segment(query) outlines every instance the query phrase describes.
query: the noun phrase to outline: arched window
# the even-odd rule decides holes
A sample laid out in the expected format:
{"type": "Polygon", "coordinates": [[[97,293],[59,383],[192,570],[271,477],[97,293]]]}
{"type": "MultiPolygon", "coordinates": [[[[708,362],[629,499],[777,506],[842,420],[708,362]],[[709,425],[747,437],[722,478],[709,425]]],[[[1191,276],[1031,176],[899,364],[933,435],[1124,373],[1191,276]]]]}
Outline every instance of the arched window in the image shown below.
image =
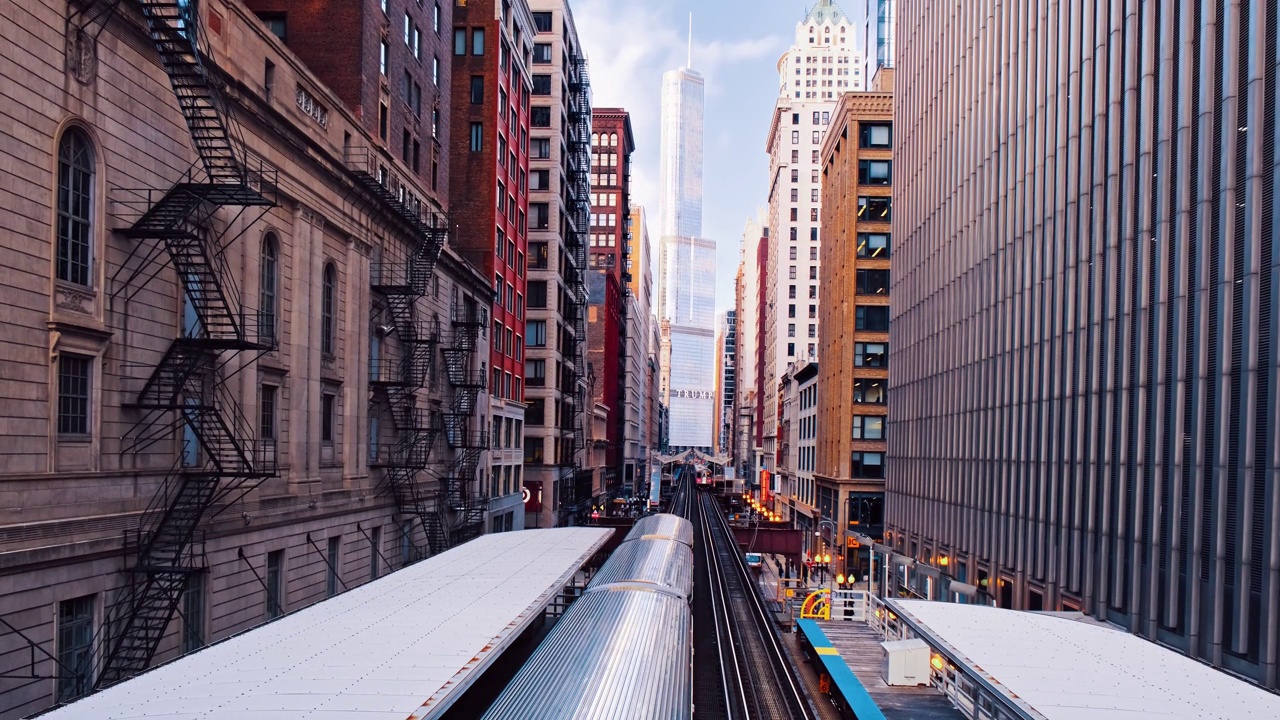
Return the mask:
{"type": "Polygon", "coordinates": [[[321,347],[323,356],[332,357],[335,353],[336,279],[336,270],[335,265],[331,262],[326,264],[323,272],[322,289],[321,347]]]}
{"type": "Polygon", "coordinates": [[[261,253],[259,315],[259,334],[262,342],[273,345],[277,336],[279,285],[279,246],[278,239],[274,233],[267,233],[262,242],[261,253]]]}
{"type": "Polygon", "coordinates": [[[83,131],[73,128],[63,134],[59,146],[57,201],[58,203],[56,277],[60,280],[87,286],[92,285],[92,207],[94,159],[91,145],[83,131]]]}
{"type": "Polygon", "coordinates": [[[609,138],[611,147],[616,147],[618,142],[618,137],[616,133],[611,133],[609,138]]]}

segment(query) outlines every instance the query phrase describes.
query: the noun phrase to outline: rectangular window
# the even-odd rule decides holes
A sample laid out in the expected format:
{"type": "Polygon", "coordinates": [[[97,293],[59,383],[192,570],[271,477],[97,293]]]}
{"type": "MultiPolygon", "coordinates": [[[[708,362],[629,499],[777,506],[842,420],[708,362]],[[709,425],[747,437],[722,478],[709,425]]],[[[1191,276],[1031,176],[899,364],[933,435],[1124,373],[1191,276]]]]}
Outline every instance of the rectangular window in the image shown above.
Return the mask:
{"type": "Polygon", "coordinates": [[[379,107],[379,136],[382,141],[387,141],[389,133],[389,111],[387,103],[381,100],[379,107]]]}
{"type": "Polygon", "coordinates": [[[886,186],[891,184],[891,160],[859,160],[859,184],[886,186]]]}
{"type": "Polygon", "coordinates": [[[527,302],[529,308],[545,308],[547,303],[547,281],[537,280],[538,281],[530,280],[527,286],[527,302]]]}
{"type": "Polygon", "coordinates": [[[890,222],[892,199],[888,197],[860,196],[858,200],[858,220],[868,222],[890,222]]]}
{"type": "Polygon", "coordinates": [[[892,140],[891,126],[887,124],[876,124],[860,123],[859,132],[860,148],[891,149],[892,140]]]}
{"type": "Polygon", "coordinates": [[[483,124],[479,122],[472,122],[470,125],[470,151],[477,152],[483,150],[483,124]]]}
{"type": "Polygon", "coordinates": [[[370,570],[369,581],[377,580],[379,576],[380,561],[381,527],[375,527],[370,530],[369,536],[370,552],[370,570]]]}
{"type": "Polygon", "coordinates": [[[548,229],[549,225],[549,207],[548,203],[530,203],[529,208],[533,229],[548,229]]]}
{"type": "Polygon", "coordinates": [[[438,57],[433,57],[432,73],[433,75],[433,84],[437,87],[439,87],[440,81],[440,65],[438,57]]]}
{"type": "Polygon", "coordinates": [[[885,306],[868,306],[858,305],[856,309],[855,329],[860,331],[879,332],[887,332],[889,328],[889,308],[885,306]]]}
{"type": "Polygon", "coordinates": [[[887,404],[887,394],[886,381],[882,379],[862,378],[854,378],[853,402],[857,404],[887,404]]]}
{"type": "Polygon", "coordinates": [[[546,374],[546,361],[542,359],[530,359],[525,362],[525,382],[527,387],[541,387],[545,386],[546,374]]]}
{"type": "Polygon", "coordinates": [[[552,61],[552,46],[548,43],[537,43],[533,45],[532,64],[550,64],[552,61]]]}
{"type": "Polygon", "coordinates": [[[482,28],[476,28],[472,30],[472,55],[476,56],[480,56],[484,55],[485,49],[485,30],[482,28]]]}
{"type": "Polygon", "coordinates": [[[184,590],[182,603],[183,629],[182,641],[184,653],[193,651],[205,646],[205,619],[206,595],[205,590],[207,575],[203,572],[193,572],[188,575],[187,584],[184,590]]]}
{"type": "Polygon", "coordinates": [[[260,420],[259,437],[263,440],[273,440],[277,438],[276,429],[277,399],[278,386],[263,384],[260,391],[260,420]]]}
{"type": "Polygon", "coordinates": [[[853,418],[853,430],[852,438],[856,440],[884,440],[885,416],[869,416],[855,415],[853,418]]]}
{"type": "Polygon", "coordinates": [[[407,11],[404,16],[404,32],[403,30],[404,41],[407,46],[412,47],[411,38],[413,23],[410,15],[407,11]]]}
{"type": "Polygon", "coordinates": [[[532,75],[532,94],[536,96],[547,96],[551,95],[551,75],[532,75]]]}
{"type": "Polygon", "coordinates": [[[862,258],[890,258],[890,236],[886,233],[857,233],[857,257],[862,258]]]}
{"type": "Polygon", "coordinates": [[[421,29],[415,25],[413,29],[413,33],[412,48],[415,59],[421,61],[421,29]]]}
{"type": "Polygon", "coordinates": [[[813,111],[812,116],[812,123],[816,125],[820,123],[820,111],[813,111]]]}
{"type": "Polygon", "coordinates": [[[791,136],[792,144],[799,144],[800,134],[798,130],[793,130],[791,136]]]}
{"type": "Polygon", "coordinates": [[[532,145],[531,156],[535,159],[549,159],[551,154],[550,150],[551,144],[549,138],[533,138],[532,145]]]}
{"type": "Polygon", "coordinates": [[[856,270],[856,288],[858,294],[888,295],[889,290],[889,270],[860,270],[856,270]]]}
{"type": "Polygon", "coordinates": [[[529,190],[545,190],[549,189],[549,170],[534,170],[529,173],[529,190]]]}
{"type": "Polygon", "coordinates": [[[819,144],[821,139],[821,131],[816,130],[812,132],[812,140],[813,144],[819,144]]]}
{"type": "MultiPolygon", "coordinates": [[[[543,399],[539,398],[529,399],[525,415],[525,423],[529,426],[542,426],[545,421],[545,403],[543,399]]],[[[534,443],[526,443],[527,446],[534,443]]]]}
{"type": "Polygon", "coordinates": [[[267,620],[275,619],[283,614],[284,602],[284,550],[268,552],[265,582],[266,588],[266,604],[265,611],[267,620]]]}
{"type": "Polygon", "coordinates": [[[532,106],[530,113],[530,125],[533,127],[540,127],[545,128],[551,126],[551,108],[547,106],[532,106]]]}
{"type": "Polygon", "coordinates": [[[851,476],[855,478],[880,479],[884,478],[884,470],[883,453],[875,452],[851,452],[851,476]]]}
{"type": "Polygon", "coordinates": [[[526,326],[527,339],[526,343],[528,347],[544,347],[546,344],[546,321],[542,320],[529,321],[526,326]]]}
{"type": "Polygon", "coordinates": [[[542,33],[547,33],[552,32],[552,12],[534,12],[532,14],[536,31],[542,33]]]}
{"type": "Polygon", "coordinates": [[[478,105],[484,103],[484,76],[472,76],[470,83],[470,103],[478,105]]]}
{"type": "MultiPolygon", "coordinates": [[[[536,269],[547,269],[549,257],[548,250],[548,244],[544,242],[530,242],[529,247],[530,267],[536,269]]],[[[532,302],[532,297],[530,297],[530,307],[533,307],[532,302]]]]}
{"type": "Polygon", "coordinates": [[[91,357],[60,353],[58,363],[58,415],[57,424],[59,437],[88,437],[90,430],[90,403],[91,381],[93,361],[91,357]]]}
{"type": "Polygon", "coordinates": [[[337,595],[339,583],[339,572],[341,565],[341,537],[328,537],[327,552],[326,591],[327,598],[337,595]]]}
{"type": "Polygon", "coordinates": [[[798,188],[791,188],[790,193],[790,198],[791,202],[798,202],[798,188]]]}
{"type": "Polygon", "coordinates": [[[819,201],[819,188],[811,188],[811,202],[815,203],[819,201]]]}
{"type": "Polygon", "coordinates": [[[58,702],[66,702],[85,694],[91,690],[94,670],[93,648],[95,596],[89,595],[59,602],[56,633],[58,662],[66,669],[56,681],[56,696],[58,702]]]}
{"type": "Polygon", "coordinates": [[[866,343],[860,342],[855,344],[855,367],[885,368],[888,366],[888,358],[887,343],[866,343]]]}
{"type": "Polygon", "coordinates": [[[466,51],[466,28],[455,28],[454,33],[454,54],[457,56],[465,55],[466,51]]]}
{"type": "Polygon", "coordinates": [[[382,77],[388,77],[389,57],[389,48],[386,40],[382,40],[380,43],[380,69],[382,77]]]}
{"type": "Polygon", "coordinates": [[[335,428],[335,411],[336,395],[329,393],[322,394],[322,409],[321,437],[322,445],[327,445],[331,446],[334,444],[335,428]]]}

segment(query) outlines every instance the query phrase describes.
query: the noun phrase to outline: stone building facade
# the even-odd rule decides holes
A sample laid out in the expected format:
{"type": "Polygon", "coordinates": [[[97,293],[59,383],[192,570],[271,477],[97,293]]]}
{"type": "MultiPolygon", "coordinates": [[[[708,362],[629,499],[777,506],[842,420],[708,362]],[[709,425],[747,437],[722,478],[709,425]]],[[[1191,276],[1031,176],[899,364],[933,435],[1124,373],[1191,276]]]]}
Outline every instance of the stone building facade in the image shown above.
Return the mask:
{"type": "Polygon", "coordinates": [[[541,502],[526,504],[526,527],[551,527],[585,518],[593,498],[600,494],[599,476],[584,459],[587,435],[594,423],[586,358],[587,298],[585,279],[590,216],[591,108],[586,63],[568,3],[563,0],[530,0],[534,23],[534,57],[531,67],[533,85],[530,115],[530,173],[547,172],[548,186],[530,191],[527,322],[545,324],[545,339],[539,346],[526,342],[524,450],[525,488],[541,502]]]}
{"type": "MultiPolygon", "coordinates": [[[[475,533],[479,483],[458,468],[486,466],[479,423],[450,406],[465,393],[453,380],[476,371],[488,353],[487,314],[491,283],[448,247],[444,208],[393,141],[385,141],[239,0],[205,0],[195,16],[143,17],[139,3],[123,3],[104,22],[77,3],[4,3],[0,15],[21,18],[5,35],[15,62],[0,65],[0,92],[22,120],[0,125],[0,155],[7,167],[0,253],[5,278],[0,327],[4,434],[0,434],[0,674],[34,672],[32,679],[0,679],[0,718],[17,718],[367,581],[475,533]],[[203,65],[171,47],[162,57],[196,100],[179,106],[153,32],[197,40],[203,65]],[[426,364],[416,384],[387,373],[412,351],[426,364]],[[134,600],[150,597],[172,602],[179,612],[151,616],[134,600]],[[406,502],[405,485],[427,497],[453,499],[427,508],[406,502]]],[[[483,394],[468,411],[484,413],[483,394]]]]}

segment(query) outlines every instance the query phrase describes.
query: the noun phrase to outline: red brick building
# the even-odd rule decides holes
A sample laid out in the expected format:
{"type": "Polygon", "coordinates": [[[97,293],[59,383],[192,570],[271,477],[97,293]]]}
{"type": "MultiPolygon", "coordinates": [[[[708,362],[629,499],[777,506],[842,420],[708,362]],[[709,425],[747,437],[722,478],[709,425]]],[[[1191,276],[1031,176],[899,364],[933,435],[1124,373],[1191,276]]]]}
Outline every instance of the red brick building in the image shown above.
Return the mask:
{"type": "Polygon", "coordinates": [[[533,21],[526,1],[472,0],[453,9],[452,105],[450,154],[454,170],[448,179],[454,247],[493,279],[493,295],[489,391],[493,397],[520,402],[524,399],[524,374],[526,271],[529,182],[543,188],[544,177],[530,178],[528,149],[533,21]]]}
{"type": "MultiPolygon", "coordinates": [[[[453,1],[438,0],[245,0],[246,5],[345,103],[388,153],[393,154],[416,174],[422,186],[441,204],[447,206],[447,193],[450,102],[449,90],[453,1]]],[[[378,162],[361,146],[349,146],[347,163],[378,162]]],[[[264,82],[271,89],[275,66],[269,62],[263,68],[264,82]]],[[[292,96],[295,88],[279,87],[271,90],[292,96]]]]}
{"type": "Polygon", "coordinates": [[[621,353],[626,346],[625,295],[630,280],[630,157],[635,147],[628,111],[615,108],[595,108],[592,112],[592,208],[589,249],[589,336],[588,359],[594,371],[595,385],[593,392],[596,405],[608,408],[604,437],[592,437],[593,443],[605,448],[604,484],[606,492],[615,493],[625,476],[624,466],[626,399],[624,395],[626,363],[621,353]]]}

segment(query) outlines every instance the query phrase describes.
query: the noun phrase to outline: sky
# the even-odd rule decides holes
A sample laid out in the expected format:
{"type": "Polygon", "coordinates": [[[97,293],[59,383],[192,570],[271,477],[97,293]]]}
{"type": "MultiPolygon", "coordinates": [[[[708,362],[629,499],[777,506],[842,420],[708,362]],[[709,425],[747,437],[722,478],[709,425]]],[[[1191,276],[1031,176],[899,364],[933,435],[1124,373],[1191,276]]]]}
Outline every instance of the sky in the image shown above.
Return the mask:
{"type": "MultiPolygon", "coordinates": [[[[632,202],[645,205],[655,259],[657,238],[661,74],[686,64],[689,12],[693,13],[693,68],[705,77],[703,236],[718,242],[717,308],[720,313],[734,306],[733,283],[740,257],[741,236],[746,220],[766,203],[769,178],[765,143],[778,88],[777,61],[794,41],[795,28],[816,0],[570,0],[575,22],[589,62],[594,107],[622,107],[630,112],[636,147],[633,157],[632,202]]],[[[861,0],[835,0],[850,18],[860,25],[861,0]]]]}

